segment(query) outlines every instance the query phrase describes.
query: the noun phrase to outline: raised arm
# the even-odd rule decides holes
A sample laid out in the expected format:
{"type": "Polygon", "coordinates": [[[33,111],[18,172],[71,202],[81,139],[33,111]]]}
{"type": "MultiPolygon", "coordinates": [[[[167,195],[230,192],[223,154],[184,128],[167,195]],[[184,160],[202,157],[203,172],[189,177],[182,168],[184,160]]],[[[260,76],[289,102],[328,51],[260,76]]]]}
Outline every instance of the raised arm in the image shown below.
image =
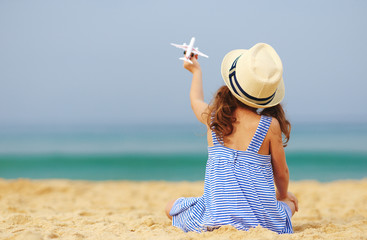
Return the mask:
{"type": "Polygon", "coordinates": [[[202,73],[200,65],[196,59],[196,57],[192,57],[191,60],[193,64],[184,61],[184,68],[191,72],[193,75],[190,92],[190,96],[191,106],[194,113],[198,120],[204,124],[207,124],[207,115],[202,113],[204,113],[208,111],[208,104],[204,102],[204,97],[202,79],[202,73]]]}

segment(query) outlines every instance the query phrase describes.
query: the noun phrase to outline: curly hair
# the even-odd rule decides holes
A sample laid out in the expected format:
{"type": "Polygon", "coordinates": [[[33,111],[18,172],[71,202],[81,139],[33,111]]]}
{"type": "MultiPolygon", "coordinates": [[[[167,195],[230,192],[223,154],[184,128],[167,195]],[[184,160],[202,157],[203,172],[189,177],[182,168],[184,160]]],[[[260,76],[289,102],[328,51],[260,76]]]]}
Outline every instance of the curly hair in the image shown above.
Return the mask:
{"type": "Polygon", "coordinates": [[[210,105],[209,109],[209,113],[207,119],[207,124],[211,130],[215,133],[219,142],[223,143],[225,137],[231,135],[234,129],[233,125],[237,120],[234,115],[234,111],[239,107],[248,109],[254,112],[259,114],[273,117],[277,119],[280,125],[283,137],[283,146],[286,147],[290,137],[291,126],[290,122],[286,118],[285,113],[281,104],[272,107],[266,108],[262,110],[248,106],[241,102],[236,98],[232,94],[227,86],[221,86],[218,90],[210,105]]]}

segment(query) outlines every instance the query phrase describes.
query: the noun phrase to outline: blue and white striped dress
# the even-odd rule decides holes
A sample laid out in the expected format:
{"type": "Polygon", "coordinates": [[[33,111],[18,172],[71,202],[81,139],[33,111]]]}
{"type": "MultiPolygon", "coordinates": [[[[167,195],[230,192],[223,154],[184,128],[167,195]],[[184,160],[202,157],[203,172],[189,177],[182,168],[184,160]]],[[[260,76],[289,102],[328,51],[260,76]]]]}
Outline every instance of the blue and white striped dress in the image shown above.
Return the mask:
{"type": "Polygon", "coordinates": [[[292,214],[288,205],[282,202],[276,200],[275,191],[271,161],[271,155],[262,155],[258,154],[261,145],[268,131],[272,118],[265,116],[261,116],[260,122],[255,134],[250,143],[246,151],[235,150],[224,146],[219,143],[214,132],[212,132],[213,142],[214,146],[208,148],[208,161],[207,161],[203,196],[199,197],[181,198],[177,199],[170,212],[172,218],[173,226],[179,227],[186,232],[191,231],[199,232],[212,230],[224,225],[231,225],[240,230],[248,230],[259,225],[278,233],[293,233],[291,218],[292,214]]]}

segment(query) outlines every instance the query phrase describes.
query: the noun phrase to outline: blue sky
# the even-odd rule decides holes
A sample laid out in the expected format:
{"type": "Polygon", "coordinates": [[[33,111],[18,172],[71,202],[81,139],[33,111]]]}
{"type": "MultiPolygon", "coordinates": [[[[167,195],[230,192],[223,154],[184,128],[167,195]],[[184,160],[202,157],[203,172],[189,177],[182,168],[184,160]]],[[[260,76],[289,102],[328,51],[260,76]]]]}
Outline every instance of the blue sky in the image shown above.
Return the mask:
{"type": "Polygon", "coordinates": [[[189,104],[190,74],[182,68],[181,51],[168,44],[172,42],[176,43],[189,42],[192,36],[196,36],[196,45],[211,58],[199,59],[202,65],[205,93],[205,98],[209,101],[218,87],[223,84],[220,73],[221,60],[228,51],[239,48],[246,49],[259,42],[266,42],[274,47],[283,61],[286,94],[284,102],[290,120],[294,122],[367,122],[366,92],[367,78],[365,73],[367,49],[367,1],[361,1],[79,1],[9,1],[1,0],[0,8],[0,125],[86,124],[177,123],[192,123],[196,121],[189,104]]]}

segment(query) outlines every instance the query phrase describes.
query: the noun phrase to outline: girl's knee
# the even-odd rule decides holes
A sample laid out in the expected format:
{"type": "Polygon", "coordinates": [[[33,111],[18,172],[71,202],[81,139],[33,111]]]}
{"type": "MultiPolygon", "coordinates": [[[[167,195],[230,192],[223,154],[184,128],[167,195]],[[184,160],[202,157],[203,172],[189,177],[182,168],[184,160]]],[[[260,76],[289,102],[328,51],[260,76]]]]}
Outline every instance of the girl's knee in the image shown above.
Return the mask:
{"type": "Polygon", "coordinates": [[[165,210],[165,212],[168,218],[172,219],[172,216],[169,214],[175,201],[177,200],[175,199],[176,200],[172,200],[167,203],[165,210]]]}

